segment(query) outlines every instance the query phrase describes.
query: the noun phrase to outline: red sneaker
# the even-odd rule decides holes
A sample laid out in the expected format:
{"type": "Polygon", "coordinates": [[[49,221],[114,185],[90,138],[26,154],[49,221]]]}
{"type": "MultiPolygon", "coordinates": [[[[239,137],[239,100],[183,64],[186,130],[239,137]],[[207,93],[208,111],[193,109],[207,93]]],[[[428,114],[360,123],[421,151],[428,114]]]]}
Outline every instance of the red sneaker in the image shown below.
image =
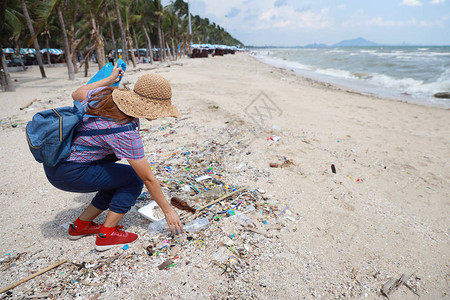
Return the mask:
{"type": "Polygon", "coordinates": [[[123,226],[117,226],[115,230],[107,237],[102,237],[100,232],[97,236],[95,249],[98,251],[105,251],[116,246],[122,246],[133,242],[138,239],[138,235],[133,233],[122,231],[123,226]]]}
{"type": "Polygon", "coordinates": [[[83,229],[77,229],[75,225],[74,224],[70,224],[68,232],[69,234],[69,239],[74,240],[76,240],[84,236],[89,235],[96,234],[100,233],[100,230],[102,226],[103,225],[92,222],[85,228],[83,229]]]}

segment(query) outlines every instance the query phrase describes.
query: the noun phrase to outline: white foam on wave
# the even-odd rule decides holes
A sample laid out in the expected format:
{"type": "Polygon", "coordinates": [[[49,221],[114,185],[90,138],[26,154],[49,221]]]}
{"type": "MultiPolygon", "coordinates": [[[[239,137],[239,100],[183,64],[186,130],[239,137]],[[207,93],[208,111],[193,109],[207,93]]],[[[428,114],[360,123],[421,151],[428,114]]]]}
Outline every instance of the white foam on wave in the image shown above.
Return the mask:
{"type": "MultiPolygon", "coordinates": [[[[289,69],[294,69],[301,74],[319,80],[344,86],[365,92],[374,93],[378,95],[403,99],[409,95],[417,100],[415,101],[437,105],[449,108],[450,102],[446,99],[437,99],[432,96],[438,92],[450,92],[450,69],[443,67],[442,72],[437,79],[432,82],[427,82],[412,78],[397,78],[384,74],[372,72],[352,72],[345,70],[333,68],[321,68],[312,65],[308,65],[293,61],[279,58],[268,55],[266,50],[262,55],[258,55],[260,59],[272,65],[289,69]]],[[[412,59],[411,52],[404,52],[403,55],[399,52],[395,53],[391,52],[389,55],[395,55],[403,59],[412,59]]],[[[375,50],[360,50],[357,56],[362,52],[373,54],[375,50]]],[[[377,53],[382,55],[387,53],[377,53]]]]}
{"type": "Polygon", "coordinates": [[[340,49],[334,49],[326,51],[326,53],[347,53],[348,51],[340,49]]]}
{"type": "Polygon", "coordinates": [[[257,53],[256,57],[260,59],[261,59],[267,63],[280,67],[287,68],[296,68],[304,70],[313,71],[316,69],[314,66],[298,63],[300,62],[290,61],[286,60],[288,59],[279,58],[268,56],[263,53],[257,53]]]}
{"type": "Polygon", "coordinates": [[[329,68],[325,69],[323,69],[320,68],[315,70],[316,73],[324,75],[349,79],[356,79],[359,77],[357,77],[351,72],[345,70],[329,68]]]}
{"type": "Polygon", "coordinates": [[[413,95],[430,96],[437,92],[450,91],[450,71],[446,71],[446,75],[442,74],[440,78],[435,82],[427,83],[423,81],[412,78],[395,78],[384,74],[365,72],[367,73],[356,73],[343,70],[327,68],[329,69],[319,69],[315,69],[315,73],[339,78],[360,80],[382,88],[386,88],[395,90],[399,93],[407,93],[413,95]]]}
{"type": "Polygon", "coordinates": [[[369,53],[370,54],[375,53],[378,51],[376,50],[366,50],[362,49],[364,50],[360,50],[360,53],[369,53]]]}

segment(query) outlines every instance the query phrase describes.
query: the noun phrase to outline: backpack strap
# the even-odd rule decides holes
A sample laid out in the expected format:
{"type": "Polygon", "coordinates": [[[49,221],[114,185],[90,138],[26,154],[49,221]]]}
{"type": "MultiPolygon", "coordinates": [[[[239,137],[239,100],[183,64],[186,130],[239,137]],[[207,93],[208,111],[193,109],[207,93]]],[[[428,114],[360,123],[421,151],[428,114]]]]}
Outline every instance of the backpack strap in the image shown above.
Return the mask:
{"type": "MultiPolygon", "coordinates": [[[[112,134],[129,131],[136,130],[136,124],[132,123],[127,124],[127,125],[115,128],[103,129],[97,129],[84,131],[76,133],[75,132],[74,139],[75,139],[80,136],[88,136],[105,135],[112,134]]],[[[104,148],[100,146],[89,146],[77,145],[73,145],[73,146],[76,151],[80,151],[99,150],[104,148]]]]}
{"type": "Polygon", "coordinates": [[[126,125],[121,127],[105,129],[98,129],[82,131],[75,134],[75,138],[81,136],[88,136],[103,135],[112,134],[129,131],[136,130],[136,125],[132,123],[130,123],[126,125]]]}

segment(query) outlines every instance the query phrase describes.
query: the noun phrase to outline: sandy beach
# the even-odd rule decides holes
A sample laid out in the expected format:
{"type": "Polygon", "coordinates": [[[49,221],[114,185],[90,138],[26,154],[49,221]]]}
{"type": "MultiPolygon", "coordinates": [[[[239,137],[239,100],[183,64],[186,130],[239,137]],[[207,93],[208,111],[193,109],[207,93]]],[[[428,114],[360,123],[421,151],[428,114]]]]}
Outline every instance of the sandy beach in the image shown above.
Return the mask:
{"type": "MultiPolygon", "coordinates": [[[[141,122],[142,134],[149,160],[172,163],[167,155],[181,149],[205,148],[213,142],[227,151],[222,158],[223,173],[228,185],[262,190],[270,203],[276,203],[279,212],[288,206],[287,217],[278,222],[271,218],[266,225],[254,218],[257,228],[266,234],[242,233],[240,238],[250,241],[249,259],[242,259],[235,273],[221,275],[222,269],[207,259],[218,249],[213,230],[221,230],[219,224],[207,234],[198,233],[197,238],[207,243],[200,254],[181,251],[176,266],[163,271],[157,269],[161,257],[148,257],[144,249],[154,237],[147,232],[148,221],[135,212],[128,212],[122,223],[129,230],[141,236],[122,257],[106,267],[100,281],[89,284],[73,277],[81,271],[69,262],[10,290],[11,295],[1,294],[2,299],[18,299],[37,294],[56,299],[147,299],[158,298],[195,299],[200,298],[223,299],[383,299],[379,289],[389,280],[412,274],[407,283],[412,291],[403,284],[391,295],[390,299],[419,299],[442,299],[449,298],[450,221],[448,217],[450,200],[450,111],[445,109],[407,103],[360,94],[298,76],[292,71],[269,66],[246,54],[239,54],[201,59],[185,59],[155,66],[143,63],[133,70],[130,66],[122,82],[131,88],[139,76],[146,72],[155,72],[167,78],[172,86],[174,104],[181,110],[182,118],[141,122]],[[282,163],[287,160],[293,163],[283,168],[270,168],[269,163],[282,163]],[[160,130],[167,125],[174,130],[160,130]]],[[[80,72],[74,81],[68,81],[65,66],[46,68],[48,79],[41,79],[37,68],[11,74],[18,90],[13,93],[0,93],[0,162],[1,174],[0,203],[2,207],[0,251],[0,289],[60,260],[96,263],[104,257],[112,257],[114,250],[99,254],[93,250],[94,236],[70,242],[62,225],[73,221],[89,202],[92,196],[59,191],[48,183],[41,165],[34,160],[28,148],[24,133],[26,124],[37,111],[72,104],[71,92],[89,80],[80,72]],[[17,258],[3,269],[10,256],[17,258]]],[[[98,69],[91,64],[90,77],[98,69]]]]}

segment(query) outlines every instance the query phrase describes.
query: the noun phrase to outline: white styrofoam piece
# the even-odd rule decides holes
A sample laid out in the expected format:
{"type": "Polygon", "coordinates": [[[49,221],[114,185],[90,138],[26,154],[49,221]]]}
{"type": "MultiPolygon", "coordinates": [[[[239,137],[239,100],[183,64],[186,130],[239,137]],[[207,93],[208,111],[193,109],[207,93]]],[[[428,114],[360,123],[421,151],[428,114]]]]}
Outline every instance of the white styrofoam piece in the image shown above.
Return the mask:
{"type": "Polygon", "coordinates": [[[140,214],[144,217],[154,222],[161,220],[162,219],[157,219],[154,215],[154,213],[153,208],[157,206],[157,202],[153,201],[151,203],[139,209],[138,212],[140,214]]]}
{"type": "Polygon", "coordinates": [[[211,179],[212,179],[212,177],[208,175],[202,175],[204,176],[200,176],[196,178],[195,179],[196,182],[200,182],[204,180],[211,179]]]}

